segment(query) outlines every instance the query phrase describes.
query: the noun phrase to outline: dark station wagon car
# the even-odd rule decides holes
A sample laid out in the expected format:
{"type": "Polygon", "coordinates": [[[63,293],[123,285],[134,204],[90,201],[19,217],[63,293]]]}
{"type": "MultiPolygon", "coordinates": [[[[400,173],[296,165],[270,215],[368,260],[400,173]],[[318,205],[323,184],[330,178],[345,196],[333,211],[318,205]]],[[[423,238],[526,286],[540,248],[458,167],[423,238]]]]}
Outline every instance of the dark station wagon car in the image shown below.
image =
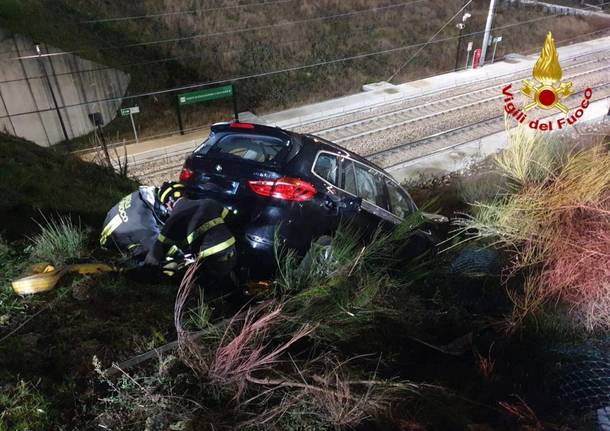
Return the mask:
{"type": "Polygon", "coordinates": [[[278,128],[255,124],[234,122],[213,125],[209,137],[187,158],[179,178],[186,184],[189,195],[196,198],[206,197],[216,199],[232,210],[233,215],[226,220],[237,240],[238,263],[243,275],[251,279],[263,279],[269,277],[276,268],[274,241],[276,236],[282,244],[304,255],[314,240],[333,234],[342,218],[348,218],[358,229],[371,230],[382,224],[390,226],[399,224],[405,216],[418,209],[408,194],[391,176],[369,161],[333,143],[311,135],[295,133],[278,128]]]}

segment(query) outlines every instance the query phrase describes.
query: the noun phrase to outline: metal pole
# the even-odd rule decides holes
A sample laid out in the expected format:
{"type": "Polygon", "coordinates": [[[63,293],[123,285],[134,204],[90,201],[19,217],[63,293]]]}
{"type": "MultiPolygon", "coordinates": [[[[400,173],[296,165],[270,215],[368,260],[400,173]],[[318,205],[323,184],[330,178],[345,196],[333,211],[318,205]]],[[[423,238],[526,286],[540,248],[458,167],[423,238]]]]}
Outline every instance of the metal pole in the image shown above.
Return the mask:
{"type": "Polygon", "coordinates": [[[106,158],[107,163],[108,167],[112,168],[113,167],[112,163],[108,149],[102,129],[100,124],[97,125],[97,126],[101,141],[103,151],[106,158]]]}
{"type": "Polygon", "coordinates": [[[44,63],[42,62],[40,46],[39,44],[35,44],[35,48],[37,52],[38,56],[39,66],[41,67],[46,78],[51,95],[54,106],[58,116],[65,140],[69,152],[71,150],[70,146],[70,142],[64,122],[57,102],[50,79],[46,70],[44,63]]]}
{"type": "Polygon", "coordinates": [[[463,30],[465,26],[464,24],[463,24],[459,26],[459,32],[458,43],[457,48],[455,65],[454,70],[457,71],[458,67],[459,59],[461,51],[463,30]]]}
{"type": "Polygon", "coordinates": [[[469,69],[468,68],[469,59],[470,55],[470,51],[467,51],[467,54],[465,66],[465,70],[469,69]]]}
{"type": "Polygon", "coordinates": [[[236,92],[235,85],[231,84],[232,86],[232,100],[233,104],[234,116],[236,122],[239,122],[239,118],[237,101],[237,97],[236,92]]]}
{"type": "Polygon", "coordinates": [[[133,115],[130,108],[130,117],[133,130],[135,139],[136,144],[137,143],[139,143],[138,137],[134,120],[133,115]]]}
{"type": "Polygon", "coordinates": [[[494,14],[496,4],[496,0],[490,0],[490,4],[488,14],[484,35],[481,54],[479,65],[482,66],[484,65],[488,46],[494,14]]]}
{"type": "Polygon", "coordinates": [[[182,118],[181,111],[181,106],[179,101],[179,97],[177,95],[176,100],[176,110],[179,128],[180,130],[180,134],[183,135],[184,135],[184,131],[182,118]]]}
{"type": "Polygon", "coordinates": [[[491,62],[491,64],[493,64],[495,59],[496,51],[498,42],[496,42],[498,41],[494,42],[494,46],[491,62]]]}

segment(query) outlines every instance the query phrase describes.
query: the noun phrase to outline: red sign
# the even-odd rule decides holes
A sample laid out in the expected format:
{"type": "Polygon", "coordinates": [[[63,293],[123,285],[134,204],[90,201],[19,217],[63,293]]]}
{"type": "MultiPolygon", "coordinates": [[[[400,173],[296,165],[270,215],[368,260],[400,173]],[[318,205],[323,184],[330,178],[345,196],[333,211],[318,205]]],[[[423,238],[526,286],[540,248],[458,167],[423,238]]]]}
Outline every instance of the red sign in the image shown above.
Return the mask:
{"type": "Polygon", "coordinates": [[[476,69],[479,65],[481,54],[481,50],[482,49],[478,48],[474,50],[473,65],[473,69],[476,69]]]}

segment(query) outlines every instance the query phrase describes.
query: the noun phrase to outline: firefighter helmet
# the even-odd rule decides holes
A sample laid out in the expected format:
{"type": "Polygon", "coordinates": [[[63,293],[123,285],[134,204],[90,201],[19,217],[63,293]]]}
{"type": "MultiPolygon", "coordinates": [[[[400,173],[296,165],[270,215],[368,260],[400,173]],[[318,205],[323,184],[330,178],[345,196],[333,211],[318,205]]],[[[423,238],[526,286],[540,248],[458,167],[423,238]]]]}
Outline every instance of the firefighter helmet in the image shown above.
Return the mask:
{"type": "Polygon", "coordinates": [[[179,182],[164,182],[158,190],[158,196],[160,201],[166,206],[170,201],[170,199],[175,202],[176,201],[183,196],[185,185],[179,182]]]}

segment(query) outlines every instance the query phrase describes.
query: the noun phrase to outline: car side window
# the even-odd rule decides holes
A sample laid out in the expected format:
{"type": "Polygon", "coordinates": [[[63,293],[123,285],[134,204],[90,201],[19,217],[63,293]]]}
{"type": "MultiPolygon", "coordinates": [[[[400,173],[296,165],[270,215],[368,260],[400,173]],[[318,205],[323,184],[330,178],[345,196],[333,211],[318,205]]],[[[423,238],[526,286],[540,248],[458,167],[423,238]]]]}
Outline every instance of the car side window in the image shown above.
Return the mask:
{"type": "Polygon", "coordinates": [[[386,209],[384,186],[383,180],[377,174],[357,162],[355,165],[356,183],[358,191],[358,196],[367,201],[379,207],[386,209]]]}
{"type": "Polygon", "coordinates": [[[387,187],[388,191],[390,207],[391,212],[398,217],[404,218],[414,211],[414,207],[411,201],[397,185],[390,181],[386,180],[387,187]]]}
{"type": "Polygon", "coordinates": [[[325,153],[321,153],[317,158],[314,167],[313,171],[319,176],[333,185],[338,186],[338,160],[337,156],[330,154],[325,153]]]}
{"type": "Polygon", "coordinates": [[[359,197],[356,183],[356,179],[355,174],[354,163],[348,159],[344,159],[342,163],[343,177],[343,189],[347,192],[359,197]]]}

